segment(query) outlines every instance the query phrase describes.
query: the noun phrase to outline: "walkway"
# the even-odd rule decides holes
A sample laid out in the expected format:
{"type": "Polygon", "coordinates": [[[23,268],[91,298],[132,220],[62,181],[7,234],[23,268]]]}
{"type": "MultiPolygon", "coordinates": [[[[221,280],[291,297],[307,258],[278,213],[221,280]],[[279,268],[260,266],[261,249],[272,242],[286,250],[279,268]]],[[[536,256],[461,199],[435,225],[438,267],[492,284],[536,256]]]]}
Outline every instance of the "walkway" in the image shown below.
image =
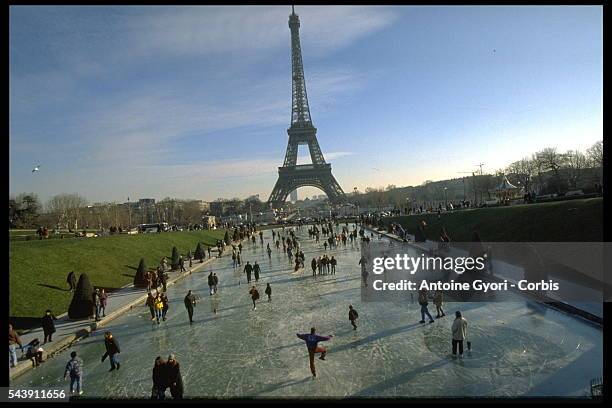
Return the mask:
{"type": "MultiPolygon", "coordinates": [[[[55,322],[56,331],[53,335],[53,341],[42,346],[45,352],[45,359],[58,353],[82,337],[89,335],[92,331],[100,329],[106,326],[113,320],[133,307],[145,303],[147,296],[146,288],[135,288],[132,283],[109,294],[106,310],[106,316],[96,323],[93,318],[76,320],[69,319],[67,313],[61,314],[55,322]]],[[[169,276],[167,286],[173,285],[178,281],[193,272],[197,272],[217,257],[212,257],[202,263],[194,260],[190,269],[188,265],[188,261],[186,261],[187,272],[180,273],[176,272],[168,272],[169,276]]],[[[18,348],[17,353],[19,361],[15,368],[10,368],[9,375],[11,380],[33,368],[32,364],[18,348]]],[[[20,336],[23,347],[31,341],[36,338],[42,343],[44,336],[42,328],[36,328],[20,336]]]]}

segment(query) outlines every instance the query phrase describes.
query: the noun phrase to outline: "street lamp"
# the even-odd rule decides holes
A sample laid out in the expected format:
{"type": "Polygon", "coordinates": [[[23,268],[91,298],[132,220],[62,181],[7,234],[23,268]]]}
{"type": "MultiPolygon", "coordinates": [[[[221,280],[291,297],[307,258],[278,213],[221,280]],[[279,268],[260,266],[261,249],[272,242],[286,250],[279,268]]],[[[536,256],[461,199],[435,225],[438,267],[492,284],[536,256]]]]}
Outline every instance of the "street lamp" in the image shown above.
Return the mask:
{"type": "Polygon", "coordinates": [[[129,220],[129,228],[127,229],[131,229],[131,208],[130,199],[128,196],[127,200],[128,198],[128,204],[129,220]]]}
{"type": "Polygon", "coordinates": [[[447,189],[449,188],[445,187],[444,187],[445,203],[446,206],[448,206],[447,193],[447,189]]]}

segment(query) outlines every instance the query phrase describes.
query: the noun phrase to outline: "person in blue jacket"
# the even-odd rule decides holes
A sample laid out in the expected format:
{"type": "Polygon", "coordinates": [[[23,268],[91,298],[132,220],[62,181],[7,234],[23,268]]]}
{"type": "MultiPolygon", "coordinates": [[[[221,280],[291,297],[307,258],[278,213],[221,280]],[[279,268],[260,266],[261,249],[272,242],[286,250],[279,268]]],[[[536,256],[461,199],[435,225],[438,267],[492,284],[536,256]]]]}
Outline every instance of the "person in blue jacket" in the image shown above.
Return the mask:
{"type": "Polygon", "coordinates": [[[326,355],[327,351],[324,347],[318,345],[318,342],[323,341],[327,341],[331,339],[334,335],[326,336],[322,336],[315,333],[316,329],[312,326],[310,333],[301,334],[297,333],[297,337],[305,341],[307,346],[309,355],[310,367],[313,377],[316,377],[316,371],[315,367],[314,360],[315,353],[321,353],[319,359],[324,360],[326,355]]]}

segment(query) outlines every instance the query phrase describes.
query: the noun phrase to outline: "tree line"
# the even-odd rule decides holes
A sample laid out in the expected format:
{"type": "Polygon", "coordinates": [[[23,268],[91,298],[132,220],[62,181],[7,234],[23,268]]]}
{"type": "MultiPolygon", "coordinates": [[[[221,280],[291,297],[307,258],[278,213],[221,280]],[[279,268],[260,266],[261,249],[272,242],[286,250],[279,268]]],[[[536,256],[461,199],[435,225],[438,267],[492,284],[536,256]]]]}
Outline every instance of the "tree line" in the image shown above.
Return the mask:
{"type": "Polygon", "coordinates": [[[417,186],[399,187],[392,185],[377,188],[367,187],[363,193],[356,190],[347,194],[350,202],[361,207],[373,207],[393,206],[400,209],[415,203],[440,202],[460,202],[464,200],[478,203],[491,197],[495,189],[502,181],[504,176],[517,187],[523,187],[525,191],[533,192],[537,194],[562,194],[568,191],[582,189],[586,193],[596,190],[594,185],[602,182],[603,153],[603,141],[598,141],[584,152],[574,150],[559,153],[555,147],[547,148],[509,164],[506,168],[498,169],[491,174],[481,174],[477,169],[470,175],[454,179],[437,181],[428,180],[417,186]]]}

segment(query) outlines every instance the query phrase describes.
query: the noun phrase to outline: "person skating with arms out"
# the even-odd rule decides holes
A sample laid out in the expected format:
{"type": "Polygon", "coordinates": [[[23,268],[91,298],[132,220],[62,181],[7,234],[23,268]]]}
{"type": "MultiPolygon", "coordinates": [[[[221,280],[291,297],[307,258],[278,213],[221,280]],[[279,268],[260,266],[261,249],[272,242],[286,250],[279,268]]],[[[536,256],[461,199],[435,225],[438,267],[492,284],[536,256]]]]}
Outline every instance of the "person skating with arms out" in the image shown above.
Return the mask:
{"type": "Polygon", "coordinates": [[[309,356],[310,367],[313,378],[316,378],[316,370],[314,362],[314,358],[316,353],[321,353],[320,360],[325,360],[325,356],[327,351],[324,347],[317,345],[321,341],[327,341],[331,339],[333,335],[326,336],[316,335],[316,328],[312,326],[310,333],[301,334],[297,333],[296,334],[297,337],[305,341],[308,350],[309,356]]]}

